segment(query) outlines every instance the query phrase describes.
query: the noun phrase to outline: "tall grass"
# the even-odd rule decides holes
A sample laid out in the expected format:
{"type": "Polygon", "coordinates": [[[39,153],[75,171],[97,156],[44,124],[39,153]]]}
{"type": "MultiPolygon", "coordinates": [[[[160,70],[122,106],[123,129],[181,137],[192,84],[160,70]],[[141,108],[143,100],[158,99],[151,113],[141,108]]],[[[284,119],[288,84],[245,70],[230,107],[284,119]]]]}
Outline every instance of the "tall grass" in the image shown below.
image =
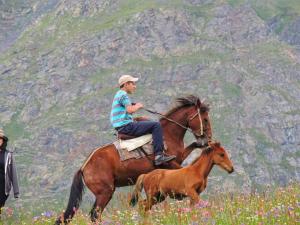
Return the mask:
{"type": "MultiPolygon", "coordinates": [[[[93,224],[114,224],[125,225],[138,224],[157,225],[162,224],[179,225],[188,224],[186,225],[209,224],[228,224],[243,225],[282,224],[295,225],[300,223],[300,187],[299,183],[294,183],[284,188],[266,188],[264,192],[258,193],[245,194],[239,193],[218,193],[215,195],[211,194],[207,195],[206,199],[191,207],[188,199],[181,201],[168,200],[153,207],[151,211],[146,214],[139,210],[139,207],[131,208],[128,205],[128,199],[129,195],[122,193],[116,197],[117,203],[113,204],[105,210],[102,216],[102,221],[93,224]]],[[[53,210],[53,207],[49,206],[49,210],[39,214],[35,215],[36,206],[14,209],[6,207],[3,208],[1,224],[33,224],[40,225],[53,224],[60,212],[53,210]]],[[[92,225],[89,218],[88,213],[78,210],[71,224],[75,225],[92,225]]]]}

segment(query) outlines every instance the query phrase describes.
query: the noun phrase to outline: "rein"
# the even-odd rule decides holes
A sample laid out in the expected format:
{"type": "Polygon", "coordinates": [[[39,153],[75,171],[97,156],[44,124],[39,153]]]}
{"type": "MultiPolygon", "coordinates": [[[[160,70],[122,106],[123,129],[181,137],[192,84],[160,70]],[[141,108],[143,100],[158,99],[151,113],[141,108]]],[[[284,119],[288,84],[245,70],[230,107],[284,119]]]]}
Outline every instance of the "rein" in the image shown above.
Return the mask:
{"type": "Polygon", "coordinates": [[[159,115],[163,118],[171,122],[176,124],[184,129],[188,130],[190,132],[196,136],[200,137],[203,136],[203,125],[202,120],[200,115],[200,111],[198,107],[197,109],[197,113],[195,113],[192,117],[188,119],[188,125],[191,120],[193,120],[198,114],[200,125],[200,135],[196,133],[194,133],[194,131],[190,128],[187,126],[185,126],[172,119],[171,119],[160,113],[159,112],[150,110],[146,108],[142,108],[146,111],[153,114],[159,115]]]}

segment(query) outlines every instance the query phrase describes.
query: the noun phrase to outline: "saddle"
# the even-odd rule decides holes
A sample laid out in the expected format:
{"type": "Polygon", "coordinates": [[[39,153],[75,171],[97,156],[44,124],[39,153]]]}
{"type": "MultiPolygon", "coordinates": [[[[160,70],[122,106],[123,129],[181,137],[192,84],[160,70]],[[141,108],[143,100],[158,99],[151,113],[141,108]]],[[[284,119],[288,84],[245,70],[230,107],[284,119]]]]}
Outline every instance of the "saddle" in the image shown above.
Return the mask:
{"type": "Polygon", "coordinates": [[[137,138],[137,136],[133,136],[125,134],[119,133],[117,133],[117,138],[123,140],[127,140],[137,138]]]}
{"type": "Polygon", "coordinates": [[[118,139],[113,143],[118,151],[120,156],[121,161],[123,161],[132,158],[136,158],[136,159],[140,158],[153,154],[152,135],[150,134],[144,135],[139,137],[135,137],[128,135],[118,134],[118,139]]]}

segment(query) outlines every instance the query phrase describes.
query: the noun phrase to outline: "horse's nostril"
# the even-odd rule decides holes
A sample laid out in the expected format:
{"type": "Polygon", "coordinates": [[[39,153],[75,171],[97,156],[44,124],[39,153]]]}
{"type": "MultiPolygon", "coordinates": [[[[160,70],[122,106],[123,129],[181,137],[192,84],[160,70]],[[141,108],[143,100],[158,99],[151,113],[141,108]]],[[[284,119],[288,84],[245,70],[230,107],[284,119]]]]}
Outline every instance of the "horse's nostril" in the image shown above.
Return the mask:
{"type": "Polygon", "coordinates": [[[232,168],[230,172],[231,173],[235,172],[234,171],[234,168],[232,168]]]}

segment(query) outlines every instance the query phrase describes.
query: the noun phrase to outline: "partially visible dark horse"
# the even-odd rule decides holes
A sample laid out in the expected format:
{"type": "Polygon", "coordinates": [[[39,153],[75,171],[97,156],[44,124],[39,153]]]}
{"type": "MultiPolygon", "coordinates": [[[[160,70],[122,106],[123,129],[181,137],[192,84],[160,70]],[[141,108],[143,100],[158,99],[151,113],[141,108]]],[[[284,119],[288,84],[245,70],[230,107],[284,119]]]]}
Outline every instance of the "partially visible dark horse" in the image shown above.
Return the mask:
{"type": "MultiPolygon", "coordinates": [[[[81,202],[84,184],[88,187],[95,196],[96,200],[90,213],[92,222],[97,219],[111,199],[116,187],[132,185],[135,183],[139,175],[144,174],[156,169],[153,164],[153,155],[150,156],[150,161],[148,158],[136,159],[130,159],[125,161],[121,161],[118,152],[113,144],[109,144],[93,151],[81,168],[76,173],[73,179],[68,205],[63,215],[57,219],[56,224],[67,223],[72,219],[81,202]]],[[[201,102],[199,98],[191,95],[186,97],[177,99],[178,105],[172,109],[160,119],[163,130],[164,140],[167,145],[166,153],[170,155],[176,155],[176,159],[166,164],[167,168],[173,169],[181,168],[181,164],[194,149],[199,146],[199,141],[205,139],[206,143],[211,139],[212,134],[209,116],[209,107],[201,102]],[[185,148],[183,139],[187,130],[190,130],[196,138],[198,140],[185,148]]]]}

